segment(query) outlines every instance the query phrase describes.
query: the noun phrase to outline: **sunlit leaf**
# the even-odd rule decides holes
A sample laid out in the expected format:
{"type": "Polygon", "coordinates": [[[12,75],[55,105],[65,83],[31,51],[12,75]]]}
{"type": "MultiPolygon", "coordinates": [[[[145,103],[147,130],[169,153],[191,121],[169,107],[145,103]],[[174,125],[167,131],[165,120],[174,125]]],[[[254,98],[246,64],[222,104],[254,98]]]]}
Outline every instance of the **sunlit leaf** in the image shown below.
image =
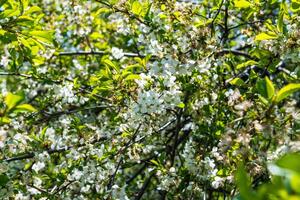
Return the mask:
{"type": "Polygon", "coordinates": [[[300,161],[299,163],[300,158],[300,154],[298,153],[292,153],[290,154],[284,155],[283,157],[276,161],[276,165],[278,165],[280,167],[288,169],[298,173],[300,173],[300,161]]]}
{"type": "Polygon", "coordinates": [[[140,76],[137,74],[131,74],[127,76],[126,76],[125,80],[127,81],[131,80],[135,80],[140,79],[140,76]]]}
{"type": "Polygon", "coordinates": [[[235,0],[234,3],[235,7],[240,8],[247,8],[251,6],[252,5],[249,1],[245,0],[235,0]]]}
{"type": "Polygon", "coordinates": [[[299,90],[300,90],[300,84],[292,83],[290,84],[289,84],[280,89],[277,94],[275,101],[278,102],[282,101],[284,99],[293,93],[299,90]]]}
{"type": "Polygon", "coordinates": [[[37,111],[34,107],[29,104],[23,104],[16,106],[14,110],[15,111],[19,112],[23,111],[36,112],[37,111]]]}
{"type": "Polygon", "coordinates": [[[140,14],[142,11],[142,4],[138,1],[134,1],[132,4],[132,12],[137,15],[141,15],[140,14]]]}
{"type": "Polygon", "coordinates": [[[268,33],[261,33],[257,35],[256,34],[255,41],[269,40],[276,39],[279,37],[277,35],[268,33]]]}
{"type": "Polygon", "coordinates": [[[53,31],[30,31],[29,33],[30,35],[35,37],[38,40],[44,43],[48,44],[52,44],[53,42],[53,31]]]}
{"type": "Polygon", "coordinates": [[[238,78],[235,78],[229,82],[231,85],[236,85],[240,86],[244,84],[244,81],[242,79],[238,78]]]}
{"type": "Polygon", "coordinates": [[[290,8],[292,12],[298,12],[300,9],[300,1],[298,0],[292,0],[290,8]]]}
{"type": "Polygon", "coordinates": [[[7,107],[7,111],[11,110],[13,108],[23,100],[23,96],[17,95],[11,94],[13,93],[8,93],[5,98],[5,103],[7,107]]]}

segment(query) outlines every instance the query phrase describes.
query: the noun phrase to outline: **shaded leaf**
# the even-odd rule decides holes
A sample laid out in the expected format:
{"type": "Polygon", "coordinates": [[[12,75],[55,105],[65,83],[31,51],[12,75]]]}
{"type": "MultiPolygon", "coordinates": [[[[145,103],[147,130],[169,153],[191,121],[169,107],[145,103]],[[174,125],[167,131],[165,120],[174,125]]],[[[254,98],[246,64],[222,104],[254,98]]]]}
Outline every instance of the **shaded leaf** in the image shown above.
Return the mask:
{"type": "Polygon", "coordinates": [[[249,178],[245,170],[243,165],[240,165],[237,170],[236,174],[235,175],[236,182],[239,189],[240,195],[244,200],[252,200],[254,196],[253,192],[251,190],[251,183],[249,178]]]}
{"type": "Polygon", "coordinates": [[[7,175],[5,174],[1,174],[0,177],[0,186],[2,187],[6,185],[8,183],[9,179],[7,175]]]}
{"type": "Polygon", "coordinates": [[[270,100],[274,95],[275,93],[275,89],[273,83],[268,79],[270,78],[266,77],[263,79],[259,79],[256,84],[256,87],[258,91],[261,95],[263,97],[270,100]]]}

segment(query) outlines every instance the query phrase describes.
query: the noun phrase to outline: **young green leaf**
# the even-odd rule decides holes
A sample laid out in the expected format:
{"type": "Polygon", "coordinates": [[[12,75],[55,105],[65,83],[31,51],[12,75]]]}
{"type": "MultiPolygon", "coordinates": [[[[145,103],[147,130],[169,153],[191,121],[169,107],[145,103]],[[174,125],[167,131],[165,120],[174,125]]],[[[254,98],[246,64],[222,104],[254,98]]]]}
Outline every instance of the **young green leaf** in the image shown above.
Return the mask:
{"type": "Polygon", "coordinates": [[[131,74],[127,76],[126,75],[125,81],[136,80],[141,79],[139,75],[137,74],[131,74]]]}
{"type": "Polygon", "coordinates": [[[182,110],[185,106],[186,105],[182,102],[177,105],[178,108],[182,108],[182,110]]]}
{"type": "Polygon", "coordinates": [[[37,111],[34,107],[29,104],[23,104],[16,106],[14,111],[18,112],[27,111],[32,112],[36,112],[37,111]]]}
{"type": "Polygon", "coordinates": [[[23,100],[23,97],[19,95],[15,95],[11,93],[8,93],[5,98],[5,103],[7,107],[7,111],[11,110],[13,108],[23,100]]]}
{"type": "Polygon", "coordinates": [[[253,60],[249,60],[247,61],[237,65],[236,68],[237,69],[242,69],[249,66],[253,65],[257,65],[259,63],[253,60]]]}
{"type": "Polygon", "coordinates": [[[11,122],[11,120],[7,117],[1,117],[0,120],[0,125],[2,123],[6,123],[7,124],[11,122]]]}
{"type": "Polygon", "coordinates": [[[242,79],[238,78],[235,78],[229,82],[231,85],[235,85],[240,86],[244,84],[244,81],[242,79]]]}
{"type": "Polygon", "coordinates": [[[240,8],[247,8],[251,6],[251,3],[249,1],[245,0],[235,0],[234,3],[235,7],[240,8]]]}
{"type": "Polygon", "coordinates": [[[103,60],[103,63],[110,68],[114,69],[118,72],[119,72],[119,68],[115,63],[108,59],[104,59],[106,60],[103,60]]]}
{"type": "Polygon", "coordinates": [[[51,45],[53,42],[53,31],[30,31],[29,34],[34,37],[41,42],[45,43],[49,45],[51,45]]]}
{"type": "Polygon", "coordinates": [[[292,0],[290,9],[291,9],[292,12],[298,12],[300,9],[300,1],[296,0],[292,0]]]}
{"type": "Polygon", "coordinates": [[[275,101],[276,103],[277,101],[277,103],[281,101],[290,95],[298,90],[300,90],[300,83],[298,84],[292,83],[280,89],[278,93],[277,94],[275,101]]]}
{"type": "Polygon", "coordinates": [[[262,33],[258,34],[255,38],[255,41],[269,40],[276,39],[279,37],[275,34],[271,33],[267,32],[269,33],[262,33]]]}
{"type": "Polygon", "coordinates": [[[134,13],[136,15],[140,15],[140,14],[142,11],[142,6],[140,2],[138,1],[134,1],[132,4],[132,13],[134,13]]]}
{"type": "Polygon", "coordinates": [[[265,79],[267,91],[268,99],[270,99],[274,96],[275,92],[275,88],[271,80],[266,76],[265,79]]]}

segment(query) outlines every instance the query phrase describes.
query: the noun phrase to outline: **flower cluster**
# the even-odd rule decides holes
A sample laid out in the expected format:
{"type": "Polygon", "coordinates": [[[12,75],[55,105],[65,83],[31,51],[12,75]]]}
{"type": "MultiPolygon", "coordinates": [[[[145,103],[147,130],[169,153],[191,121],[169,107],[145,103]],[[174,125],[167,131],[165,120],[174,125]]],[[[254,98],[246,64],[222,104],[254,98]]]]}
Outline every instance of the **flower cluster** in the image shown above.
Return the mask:
{"type": "Polygon", "coordinates": [[[299,91],[300,85],[299,12],[290,1],[226,0],[222,1],[175,1],[134,0],[128,1],[100,1],[58,0],[24,1],[1,2],[0,25],[0,71],[0,163],[0,199],[142,199],[215,199],[239,196],[234,176],[240,163],[244,164],[253,180],[252,186],[269,180],[269,170],[266,166],[286,153],[300,151],[299,139],[300,127],[299,91]]]}

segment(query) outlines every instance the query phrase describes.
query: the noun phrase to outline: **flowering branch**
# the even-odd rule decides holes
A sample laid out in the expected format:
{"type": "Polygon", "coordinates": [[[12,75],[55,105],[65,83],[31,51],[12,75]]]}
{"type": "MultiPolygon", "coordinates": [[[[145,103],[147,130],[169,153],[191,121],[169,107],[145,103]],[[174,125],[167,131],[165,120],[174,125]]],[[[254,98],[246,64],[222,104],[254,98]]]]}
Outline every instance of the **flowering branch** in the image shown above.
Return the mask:
{"type": "MultiPolygon", "coordinates": [[[[74,52],[61,52],[57,55],[62,56],[73,56],[90,55],[109,55],[110,53],[111,52],[103,51],[78,51],[74,52]]],[[[136,53],[126,52],[128,53],[124,52],[126,53],[123,53],[125,57],[145,57],[144,55],[140,55],[136,53]]]]}
{"type": "MultiPolygon", "coordinates": [[[[107,137],[102,137],[102,138],[91,141],[93,142],[87,143],[76,145],[69,146],[63,147],[56,149],[50,149],[46,150],[47,153],[51,155],[51,154],[64,152],[73,148],[76,148],[86,146],[90,144],[94,144],[99,142],[104,141],[108,139],[107,137]]],[[[23,155],[14,157],[1,160],[0,161],[1,162],[9,162],[21,160],[27,159],[34,158],[37,153],[40,153],[38,152],[32,152],[23,155]]]]}

